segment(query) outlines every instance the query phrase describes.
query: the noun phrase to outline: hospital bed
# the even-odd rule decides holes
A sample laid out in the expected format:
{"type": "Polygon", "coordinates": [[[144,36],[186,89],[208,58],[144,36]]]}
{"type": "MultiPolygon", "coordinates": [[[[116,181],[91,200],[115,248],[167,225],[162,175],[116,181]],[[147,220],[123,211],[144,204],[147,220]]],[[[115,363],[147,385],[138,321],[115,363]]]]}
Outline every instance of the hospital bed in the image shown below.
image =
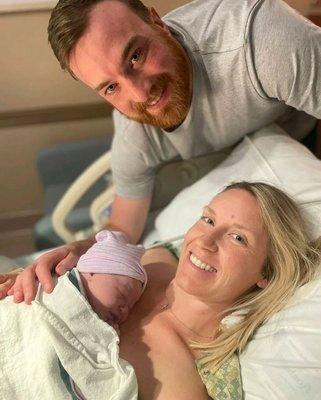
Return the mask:
{"type": "MultiPolygon", "coordinates": [[[[153,210],[157,215],[152,224],[152,229],[144,233],[144,244],[150,246],[155,240],[163,241],[184,235],[186,231],[199,217],[202,207],[209,202],[216,193],[224,188],[231,181],[246,180],[267,182],[279,187],[293,197],[301,207],[310,230],[311,240],[321,236],[321,162],[303,145],[292,139],[276,126],[272,125],[248,136],[233,149],[229,149],[217,155],[209,155],[186,162],[176,162],[166,165],[158,172],[153,201],[153,210]]],[[[258,330],[240,357],[245,400],[263,399],[270,400],[283,400],[319,399],[321,391],[321,273],[315,280],[299,289],[289,303],[258,330]]],[[[58,204],[53,216],[53,224],[56,231],[66,242],[86,237],[90,232],[72,232],[65,223],[67,216],[81,193],[110,168],[110,155],[106,154],[94,163],[74,184],[58,204]]],[[[112,202],[114,190],[111,185],[92,203],[91,212],[93,223],[90,233],[100,230],[108,218],[105,211],[112,202]]],[[[317,141],[317,145],[321,149],[321,143],[317,141]]],[[[320,132],[316,139],[320,140],[320,132]]]]}
{"type": "MultiPolygon", "coordinates": [[[[308,223],[311,240],[321,236],[321,162],[304,146],[291,138],[274,124],[246,137],[236,147],[218,155],[209,155],[186,162],[176,161],[163,167],[158,173],[153,206],[153,210],[157,215],[149,231],[145,232],[144,241],[147,246],[151,245],[155,240],[164,241],[174,237],[180,237],[198,219],[203,205],[208,203],[214,195],[224,188],[229,182],[242,180],[267,182],[281,188],[298,202],[308,223]],[[174,199],[167,204],[174,195],[174,199]]],[[[279,400],[319,399],[321,388],[321,275],[319,272],[316,279],[298,290],[289,303],[258,330],[240,357],[243,386],[246,400],[262,399],[279,400]]],[[[105,208],[111,205],[114,192],[113,186],[109,187],[95,199],[91,206],[92,227],[89,231],[73,232],[66,224],[66,218],[79,197],[103,174],[110,168],[110,153],[102,156],[78,178],[56,207],[53,217],[53,224],[57,233],[67,242],[83,238],[102,228],[108,217],[105,208]]]]}
{"type": "MultiPolygon", "coordinates": [[[[114,194],[114,188],[112,184],[107,187],[92,203],[90,207],[90,215],[93,223],[90,229],[83,231],[72,231],[66,222],[69,214],[82,196],[104,175],[111,169],[111,159],[110,152],[105,153],[89,167],[84,172],[73,184],[58,203],[52,215],[52,221],[55,232],[67,243],[85,238],[101,229],[107,221],[114,194]]],[[[159,210],[163,208],[183,189],[191,185],[213,169],[223,161],[231,152],[233,148],[229,148],[222,151],[199,157],[186,161],[175,161],[164,165],[157,171],[155,187],[151,209],[152,213],[151,220],[159,210]]],[[[316,147],[315,151],[320,158],[321,155],[321,125],[319,123],[316,147]]]]}

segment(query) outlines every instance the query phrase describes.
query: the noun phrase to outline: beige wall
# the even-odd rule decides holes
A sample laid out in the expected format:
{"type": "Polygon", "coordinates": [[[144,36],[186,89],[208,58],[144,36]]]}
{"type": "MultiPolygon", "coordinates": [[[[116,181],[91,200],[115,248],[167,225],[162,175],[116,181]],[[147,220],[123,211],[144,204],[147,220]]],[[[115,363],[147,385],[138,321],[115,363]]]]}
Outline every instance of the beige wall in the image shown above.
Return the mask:
{"type": "Polygon", "coordinates": [[[0,164],[1,168],[0,181],[1,192],[0,201],[0,219],[5,217],[8,218],[19,215],[22,210],[32,215],[41,213],[43,206],[43,196],[34,161],[40,149],[59,143],[80,140],[95,136],[96,137],[103,136],[112,131],[112,122],[110,118],[100,118],[93,121],[89,120],[74,121],[46,124],[40,124],[23,127],[12,127],[4,129],[0,129],[0,164]]]}
{"type": "Polygon", "coordinates": [[[56,107],[73,106],[98,103],[98,96],[62,72],[47,43],[46,33],[49,11],[24,13],[10,13],[0,14],[0,85],[1,89],[0,108],[0,186],[1,190],[0,203],[0,219],[7,216],[23,211],[31,214],[42,210],[42,192],[35,170],[35,159],[39,149],[61,142],[75,140],[93,135],[97,136],[106,134],[112,128],[107,126],[106,121],[101,119],[60,122],[61,116],[55,113],[56,107]],[[19,126],[21,116],[27,113],[29,124],[25,126],[19,126]],[[49,117],[54,117],[57,122],[45,124],[49,117]]]}
{"type": "Polygon", "coordinates": [[[167,0],[158,1],[154,0],[143,0],[144,4],[148,7],[154,7],[157,12],[162,16],[166,14],[168,12],[172,10],[190,2],[192,0],[171,0],[173,1],[167,0]]]}
{"type": "MultiPolygon", "coordinates": [[[[67,73],[62,72],[47,43],[46,32],[50,11],[35,11],[27,13],[0,13],[0,85],[1,89],[0,108],[0,220],[1,216],[22,211],[33,212],[42,208],[42,194],[35,170],[35,158],[39,149],[54,144],[87,137],[102,136],[111,131],[110,123],[103,118],[103,112],[95,118],[63,122],[58,107],[72,107],[71,111],[77,111],[77,106],[85,106],[90,110],[92,105],[103,104],[98,96],[78,82],[71,79],[67,73]],[[28,114],[28,125],[20,126],[21,115],[28,114]],[[46,123],[46,120],[52,120],[53,115],[55,122],[46,123]]],[[[186,0],[172,0],[154,1],[150,0],[145,2],[147,6],[154,6],[161,15],[187,2],[186,0]]],[[[288,0],[291,5],[299,6],[302,11],[306,8],[306,0],[288,0]]]]}
{"type": "Polygon", "coordinates": [[[313,3],[313,0],[285,0],[290,6],[296,9],[303,14],[307,14],[309,9],[313,3]]]}
{"type": "Polygon", "coordinates": [[[95,94],[89,91],[60,71],[59,66],[51,52],[46,40],[46,28],[49,16],[49,12],[39,12],[37,13],[20,13],[0,15],[0,36],[1,68],[0,80],[2,100],[0,106],[0,112],[38,108],[61,105],[62,103],[69,104],[85,103],[89,101],[97,101],[95,94]]]}

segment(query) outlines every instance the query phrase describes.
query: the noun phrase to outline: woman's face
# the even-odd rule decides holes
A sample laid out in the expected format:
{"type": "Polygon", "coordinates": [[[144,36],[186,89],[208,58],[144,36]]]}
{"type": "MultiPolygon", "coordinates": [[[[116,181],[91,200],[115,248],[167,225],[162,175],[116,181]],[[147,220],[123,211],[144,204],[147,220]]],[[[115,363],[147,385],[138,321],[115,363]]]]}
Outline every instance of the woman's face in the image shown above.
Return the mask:
{"type": "Polygon", "coordinates": [[[256,199],[247,191],[239,189],[232,189],[224,192],[215,197],[208,206],[204,207],[203,214],[199,221],[195,223],[186,235],[174,282],[186,292],[202,299],[208,303],[219,303],[226,306],[230,306],[243,294],[254,286],[265,287],[267,283],[262,274],[263,267],[267,256],[267,233],[264,227],[259,206],[256,199]]]}

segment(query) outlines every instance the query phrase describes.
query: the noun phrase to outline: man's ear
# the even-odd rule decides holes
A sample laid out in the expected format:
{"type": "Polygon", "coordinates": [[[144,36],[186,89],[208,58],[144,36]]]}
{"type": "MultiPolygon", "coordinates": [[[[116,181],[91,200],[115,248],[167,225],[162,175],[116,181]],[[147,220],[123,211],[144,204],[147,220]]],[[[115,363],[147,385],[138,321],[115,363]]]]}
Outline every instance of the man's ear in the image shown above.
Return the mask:
{"type": "Polygon", "coordinates": [[[149,7],[148,9],[149,11],[149,15],[152,23],[158,26],[163,29],[166,33],[170,34],[170,31],[167,25],[163,22],[161,18],[153,7],[149,7]]]}
{"type": "Polygon", "coordinates": [[[257,282],[257,286],[262,289],[266,288],[268,284],[268,280],[265,278],[261,279],[261,280],[257,282]]]}

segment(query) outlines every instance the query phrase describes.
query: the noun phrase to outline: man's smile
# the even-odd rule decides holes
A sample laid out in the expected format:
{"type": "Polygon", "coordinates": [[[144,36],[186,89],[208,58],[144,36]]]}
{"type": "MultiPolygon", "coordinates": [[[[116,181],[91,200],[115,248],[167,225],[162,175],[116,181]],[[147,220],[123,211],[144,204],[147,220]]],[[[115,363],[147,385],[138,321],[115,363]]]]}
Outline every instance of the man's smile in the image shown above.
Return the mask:
{"type": "Polygon", "coordinates": [[[157,97],[153,99],[154,100],[147,105],[147,110],[150,112],[157,111],[164,107],[168,100],[170,92],[168,86],[167,86],[163,88],[160,93],[157,97]]]}

